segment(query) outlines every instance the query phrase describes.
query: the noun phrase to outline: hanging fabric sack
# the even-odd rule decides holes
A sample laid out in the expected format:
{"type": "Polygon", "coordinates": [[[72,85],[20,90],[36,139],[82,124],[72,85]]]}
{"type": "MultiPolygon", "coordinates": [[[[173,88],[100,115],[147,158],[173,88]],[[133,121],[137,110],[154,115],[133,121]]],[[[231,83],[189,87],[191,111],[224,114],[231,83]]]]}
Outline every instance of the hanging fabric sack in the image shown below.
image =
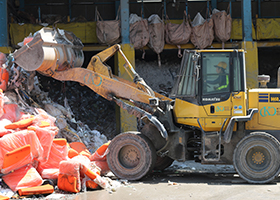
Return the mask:
{"type": "Polygon", "coordinates": [[[150,37],[148,45],[152,50],[158,54],[158,65],[161,66],[160,55],[161,52],[163,51],[165,43],[164,38],[164,24],[163,22],[158,15],[154,14],[148,18],[148,23],[149,35],[150,37]]]}
{"type": "Polygon", "coordinates": [[[119,9],[115,20],[104,21],[101,16],[97,9],[96,10],[96,32],[97,38],[100,44],[112,45],[120,42],[121,40],[120,19],[119,21],[119,9]]]}
{"type": "Polygon", "coordinates": [[[130,14],[130,18],[129,22],[130,26],[130,41],[132,45],[133,43],[134,49],[142,49],[148,44],[149,40],[149,36],[148,23],[147,19],[143,19],[135,14],[130,14]]]}
{"type": "Polygon", "coordinates": [[[192,30],[191,37],[191,41],[195,47],[199,49],[203,49],[212,44],[214,37],[214,32],[213,25],[214,27],[213,19],[211,18],[206,19],[206,20],[202,17],[200,13],[197,13],[192,23],[192,30]]]}
{"type": "MultiPolygon", "coordinates": [[[[232,19],[230,15],[225,11],[220,11],[216,9],[213,9],[212,14],[213,12],[212,17],[214,24],[214,29],[215,37],[217,40],[222,42],[222,48],[224,48],[224,42],[228,41],[230,39],[231,33],[232,19]]],[[[229,7],[228,8],[229,10],[229,7]]]]}
{"type": "Polygon", "coordinates": [[[165,39],[166,43],[170,44],[177,45],[178,49],[178,57],[182,58],[181,50],[181,46],[179,45],[186,44],[189,42],[189,41],[191,33],[191,27],[188,20],[186,13],[186,11],[184,11],[184,14],[183,21],[181,24],[177,24],[171,23],[167,15],[167,21],[165,27],[165,39]]]}

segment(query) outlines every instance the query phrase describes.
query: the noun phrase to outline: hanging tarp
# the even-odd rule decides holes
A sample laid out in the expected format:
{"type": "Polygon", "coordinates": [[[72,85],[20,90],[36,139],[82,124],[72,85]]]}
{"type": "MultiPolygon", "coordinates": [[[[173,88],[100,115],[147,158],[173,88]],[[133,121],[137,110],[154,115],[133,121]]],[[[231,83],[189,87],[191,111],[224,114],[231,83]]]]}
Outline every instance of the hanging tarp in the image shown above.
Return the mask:
{"type": "Polygon", "coordinates": [[[258,40],[265,39],[279,39],[280,37],[280,19],[273,18],[267,19],[257,18],[256,20],[257,34],[257,38],[258,40]]]}
{"type": "Polygon", "coordinates": [[[148,23],[147,19],[143,19],[135,14],[130,14],[130,18],[129,22],[130,26],[130,41],[132,45],[133,43],[134,49],[141,49],[147,45],[149,41],[149,36],[148,23]]]}
{"type": "Polygon", "coordinates": [[[214,30],[215,38],[219,41],[223,42],[223,43],[229,40],[231,35],[232,21],[230,14],[227,14],[226,11],[220,11],[216,9],[215,8],[212,12],[212,17],[214,24],[214,30]]]}
{"type": "Polygon", "coordinates": [[[167,15],[167,19],[169,20],[166,21],[165,30],[165,40],[167,44],[171,44],[175,45],[179,48],[178,55],[180,58],[182,55],[180,51],[181,48],[180,45],[187,44],[189,41],[191,33],[191,27],[188,20],[186,13],[185,11],[184,13],[183,21],[181,24],[177,24],[170,22],[170,21],[167,15]]]}
{"type": "Polygon", "coordinates": [[[120,42],[121,40],[121,31],[120,27],[119,10],[118,12],[115,20],[112,20],[104,21],[98,11],[96,9],[96,32],[97,38],[100,44],[112,45],[120,42]]]}
{"type": "Polygon", "coordinates": [[[161,66],[160,57],[159,53],[160,54],[163,51],[165,43],[164,38],[164,23],[160,18],[158,15],[154,14],[148,18],[148,23],[149,33],[150,37],[148,45],[152,50],[158,54],[158,58],[159,66],[161,66]]]}
{"type": "Polygon", "coordinates": [[[202,17],[200,13],[197,13],[192,23],[192,28],[191,41],[195,47],[199,49],[203,49],[211,45],[213,41],[214,37],[214,32],[213,25],[214,27],[213,19],[211,18],[206,19],[206,20],[202,17]]]}

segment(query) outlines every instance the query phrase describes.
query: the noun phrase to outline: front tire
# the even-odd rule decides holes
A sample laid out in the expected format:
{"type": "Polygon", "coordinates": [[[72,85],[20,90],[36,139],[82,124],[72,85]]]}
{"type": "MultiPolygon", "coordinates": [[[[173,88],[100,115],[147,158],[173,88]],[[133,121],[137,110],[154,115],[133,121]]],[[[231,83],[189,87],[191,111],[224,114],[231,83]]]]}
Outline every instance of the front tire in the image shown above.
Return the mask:
{"type": "Polygon", "coordinates": [[[108,165],[110,169],[118,178],[130,180],[138,180],[142,178],[150,172],[154,167],[156,160],[156,152],[154,147],[151,141],[147,137],[143,135],[138,132],[128,132],[117,135],[112,141],[109,146],[109,152],[107,158],[108,165]]]}
{"type": "Polygon", "coordinates": [[[276,178],[279,174],[280,170],[280,144],[278,140],[270,134],[263,132],[254,132],[249,135],[243,138],[237,145],[234,152],[233,159],[233,163],[236,170],[240,176],[242,178],[250,183],[267,183],[271,181],[276,178]]]}

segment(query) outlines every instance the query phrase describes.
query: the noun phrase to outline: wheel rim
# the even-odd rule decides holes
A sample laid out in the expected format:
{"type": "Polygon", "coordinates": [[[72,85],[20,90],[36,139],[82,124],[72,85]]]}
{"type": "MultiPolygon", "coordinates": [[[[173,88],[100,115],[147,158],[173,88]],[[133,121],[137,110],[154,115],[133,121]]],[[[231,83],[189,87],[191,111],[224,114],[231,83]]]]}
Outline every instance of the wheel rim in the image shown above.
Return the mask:
{"type": "Polygon", "coordinates": [[[250,169],[256,172],[264,172],[269,166],[271,162],[271,154],[268,150],[268,149],[263,146],[254,146],[248,150],[246,154],[246,159],[248,166],[250,169]]]}
{"type": "Polygon", "coordinates": [[[139,149],[133,145],[127,145],[123,147],[122,147],[120,151],[118,156],[120,164],[124,167],[130,169],[134,168],[139,165],[140,160],[141,156],[139,149]]]}
{"type": "Polygon", "coordinates": [[[266,183],[271,181],[276,178],[279,174],[280,170],[280,157],[279,159],[280,151],[280,144],[278,140],[269,134],[262,132],[254,132],[249,135],[241,140],[237,145],[234,152],[233,162],[234,166],[240,177],[251,183],[266,183]]]}
{"type": "Polygon", "coordinates": [[[153,145],[149,139],[139,133],[135,132],[127,132],[119,135],[114,138],[111,142],[108,148],[109,152],[107,156],[107,162],[110,169],[118,178],[130,180],[139,180],[151,171],[154,167],[156,160],[156,153],[153,145]]]}

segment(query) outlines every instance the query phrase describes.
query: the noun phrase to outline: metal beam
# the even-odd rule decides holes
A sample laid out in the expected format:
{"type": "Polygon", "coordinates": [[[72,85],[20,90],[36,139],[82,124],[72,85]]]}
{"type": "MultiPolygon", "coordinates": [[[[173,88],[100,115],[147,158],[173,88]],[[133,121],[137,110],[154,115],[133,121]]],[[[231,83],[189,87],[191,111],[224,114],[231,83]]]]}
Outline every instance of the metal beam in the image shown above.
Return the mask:
{"type": "Polygon", "coordinates": [[[0,27],[1,25],[0,34],[0,47],[8,47],[8,27],[7,22],[8,24],[7,13],[7,0],[0,0],[0,27]]]}
{"type": "Polygon", "coordinates": [[[186,0],[185,4],[185,8],[187,16],[188,16],[188,0],[186,0]]]}
{"type": "Polygon", "coordinates": [[[121,10],[120,8],[121,14],[121,30],[122,44],[128,44],[130,43],[129,34],[129,1],[127,0],[121,0],[120,2],[121,10]]]}
{"type": "Polygon", "coordinates": [[[212,9],[217,8],[217,0],[211,0],[211,3],[212,9]]]}
{"type": "Polygon", "coordinates": [[[242,30],[243,41],[253,41],[252,38],[252,20],[251,5],[251,1],[247,0],[242,0],[242,30]]]}
{"type": "Polygon", "coordinates": [[[68,0],[68,11],[69,21],[68,21],[69,23],[72,18],[72,1],[70,0],[68,0]]]}
{"type": "Polygon", "coordinates": [[[19,0],[20,6],[19,4],[19,9],[20,11],[24,11],[24,7],[25,3],[24,0],[19,0]]]}

